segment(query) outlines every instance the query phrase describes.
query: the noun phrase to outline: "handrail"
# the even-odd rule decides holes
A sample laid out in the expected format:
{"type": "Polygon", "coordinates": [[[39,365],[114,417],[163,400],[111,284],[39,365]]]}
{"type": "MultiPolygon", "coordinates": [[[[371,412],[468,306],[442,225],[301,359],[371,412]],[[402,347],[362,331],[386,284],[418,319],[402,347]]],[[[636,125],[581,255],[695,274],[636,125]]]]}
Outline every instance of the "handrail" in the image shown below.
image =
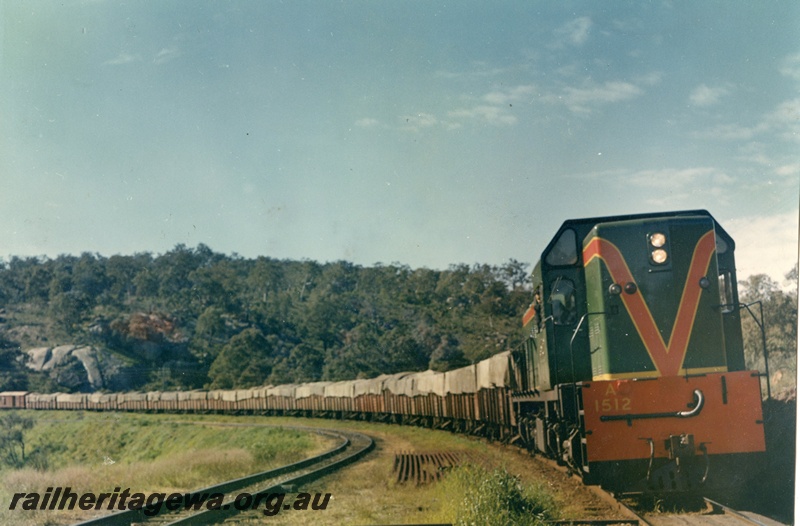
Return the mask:
{"type": "Polygon", "coordinates": [[[767,392],[767,399],[771,400],[771,393],[769,369],[768,358],[768,354],[766,342],[765,327],[763,308],[763,303],[759,300],[748,304],[740,303],[738,306],[739,309],[745,308],[753,319],[761,331],[763,352],[765,363],[765,372],[767,392]],[[759,309],[760,321],[756,317],[749,306],[758,304],[759,309]]]}
{"type": "Polygon", "coordinates": [[[693,391],[695,406],[685,411],[635,414],[605,415],[600,416],[600,421],[617,421],[622,420],[627,421],[630,426],[633,420],[641,419],[664,418],[676,417],[677,418],[689,418],[699,415],[704,405],[704,395],[698,388],[693,391]]]}

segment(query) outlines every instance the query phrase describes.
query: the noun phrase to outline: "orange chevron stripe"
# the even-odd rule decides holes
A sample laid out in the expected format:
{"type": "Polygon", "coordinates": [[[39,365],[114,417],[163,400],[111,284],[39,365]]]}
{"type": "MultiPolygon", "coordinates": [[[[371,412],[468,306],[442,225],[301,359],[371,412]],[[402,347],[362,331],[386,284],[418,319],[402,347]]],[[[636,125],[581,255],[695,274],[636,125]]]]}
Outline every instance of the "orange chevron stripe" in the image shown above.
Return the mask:
{"type": "Polygon", "coordinates": [[[529,323],[534,317],[536,313],[536,311],[533,304],[531,304],[524,314],[522,319],[522,323],[523,327],[529,323]]]}
{"type": "MultiPolygon", "coordinates": [[[[634,294],[622,294],[621,298],[641,339],[660,375],[665,376],[680,374],[688,347],[689,340],[696,316],[702,289],[696,285],[701,277],[705,275],[715,250],[715,237],[712,229],[702,236],[696,244],[684,286],[678,310],[668,344],[665,343],[652,315],[638,287],[634,294]]],[[[629,282],[636,283],[620,250],[610,241],[600,238],[593,238],[583,251],[584,267],[596,257],[604,261],[614,282],[624,285],[629,282]]]]}

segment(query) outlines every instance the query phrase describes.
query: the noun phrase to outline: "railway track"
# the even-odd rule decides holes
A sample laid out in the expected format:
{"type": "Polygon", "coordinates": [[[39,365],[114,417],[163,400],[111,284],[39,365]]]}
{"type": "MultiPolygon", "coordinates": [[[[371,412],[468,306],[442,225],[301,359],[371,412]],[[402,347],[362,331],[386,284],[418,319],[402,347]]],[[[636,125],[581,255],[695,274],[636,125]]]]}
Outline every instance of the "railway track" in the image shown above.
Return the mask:
{"type": "Polygon", "coordinates": [[[662,513],[638,512],[623,502],[619,503],[629,510],[631,514],[636,515],[640,524],[647,526],[740,526],[748,524],[754,526],[783,526],[782,524],[772,519],[748,512],[739,511],[704,497],[705,509],[697,512],[675,513],[662,513]]]}
{"type": "MultiPolygon", "coordinates": [[[[143,510],[128,510],[110,514],[80,522],[75,526],[114,526],[218,524],[242,512],[262,513],[267,505],[275,505],[276,499],[269,500],[271,495],[296,493],[299,486],[331,473],[358,460],[374,448],[374,441],[369,436],[356,432],[296,426],[279,426],[284,428],[311,432],[339,439],[339,443],[328,451],[295,463],[222,483],[185,494],[189,496],[178,509],[171,511],[162,503],[157,514],[143,510]],[[212,507],[209,503],[209,496],[222,493],[225,497],[212,507]],[[237,497],[246,494],[250,496],[248,503],[243,499],[237,501],[237,497]],[[203,498],[202,504],[186,506],[186,501],[197,503],[203,498]]],[[[275,513],[292,508],[287,494],[287,504],[278,503],[275,513]]],[[[240,426],[253,424],[217,424],[212,425],[240,426]]]]}
{"type": "MultiPolygon", "coordinates": [[[[749,512],[742,512],[708,498],[703,498],[704,509],[692,512],[678,513],[646,512],[638,509],[623,498],[619,498],[598,486],[586,486],[593,492],[608,503],[617,508],[619,518],[603,519],[576,519],[552,522],[553,525],[594,525],[599,526],[628,524],[646,526],[702,526],[706,525],[719,526],[742,526],[748,524],[754,526],[785,526],[784,524],[773,519],[749,512]]],[[[550,458],[537,456],[539,461],[568,475],[581,478],[565,466],[550,458]]]]}

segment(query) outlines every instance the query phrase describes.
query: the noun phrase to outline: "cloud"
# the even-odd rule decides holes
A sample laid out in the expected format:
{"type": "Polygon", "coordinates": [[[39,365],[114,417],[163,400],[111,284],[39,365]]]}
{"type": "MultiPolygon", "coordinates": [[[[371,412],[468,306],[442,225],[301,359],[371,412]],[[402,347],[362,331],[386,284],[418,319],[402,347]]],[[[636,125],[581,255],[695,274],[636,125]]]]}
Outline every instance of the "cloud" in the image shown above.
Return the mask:
{"type": "Polygon", "coordinates": [[[763,130],[758,127],[749,127],[737,124],[721,124],[707,129],[692,133],[691,136],[696,139],[732,140],[749,140],[756,136],[759,132],[763,130]]]}
{"type": "Polygon", "coordinates": [[[734,183],[734,179],[723,171],[712,167],[693,167],[695,168],[678,169],[644,170],[636,172],[625,178],[628,183],[640,187],[666,189],[677,188],[685,188],[689,190],[696,188],[704,188],[704,192],[716,188],[721,188],[734,183]]]}
{"type": "Polygon", "coordinates": [[[761,135],[770,134],[787,142],[800,142],[800,98],[781,102],[774,110],[764,115],[759,122],[752,126],[748,126],[737,124],[723,124],[691,133],[692,138],[731,141],[747,141],[752,140],[761,135]]]}
{"type": "Polygon", "coordinates": [[[474,103],[472,106],[457,108],[447,112],[447,120],[438,120],[433,115],[421,113],[413,116],[403,116],[407,124],[406,128],[414,131],[436,125],[440,125],[449,130],[460,128],[463,121],[472,120],[481,121],[496,126],[509,126],[517,123],[519,118],[508,109],[516,102],[529,100],[536,90],[535,85],[519,85],[504,89],[498,89],[489,92],[477,99],[470,97],[464,97],[474,103]]]}
{"type": "Polygon", "coordinates": [[[722,87],[711,87],[701,84],[692,91],[689,97],[692,104],[696,106],[710,106],[719,103],[722,98],[730,93],[729,89],[722,87]]]}
{"type": "Polygon", "coordinates": [[[618,171],[593,174],[589,174],[590,179],[597,179],[602,176],[606,180],[616,180],[616,184],[639,196],[643,205],[655,207],[662,206],[666,197],[673,203],[694,202],[697,191],[701,190],[707,198],[718,204],[726,204],[730,202],[731,188],[735,188],[735,179],[724,171],[713,167],[695,167],[691,168],[673,168],[642,170],[631,173],[626,173],[618,171]]]}
{"type": "Polygon", "coordinates": [[[739,189],[736,179],[723,170],[715,167],[692,167],[682,168],[649,169],[632,172],[622,169],[603,170],[584,173],[578,173],[567,176],[576,181],[576,185],[591,187],[604,186],[614,186],[616,195],[625,195],[629,202],[635,202],[644,208],[662,209],[667,202],[672,203],[671,208],[697,208],[697,196],[700,191],[706,200],[718,206],[728,205],[739,189]]]}
{"type": "Polygon", "coordinates": [[[560,48],[566,45],[579,46],[583,45],[588,39],[590,30],[592,26],[592,20],[588,17],[579,17],[569,22],[554,30],[556,39],[552,47],[560,48]]]}
{"type": "Polygon", "coordinates": [[[638,84],[642,84],[650,86],[654,86],[660,83],[665,73],[659,71],[655,71],[641,76],[634,77],[635,82],[638,84]]]}
{"type": "Polygon", "coordinates": [[[780,73],[784,75],[792,78],[800,82],[800,53],[790,55],[784,58],[779,68],[780,73]]]}
{"type": "Polygon", "coordinates": [[[177,58],[183,54],[178,48],[174,47],[169,48],[164,48],[156,54],[153,60],[153,63],[158,64],[163,64],[171,61],[177,58]]]}
{"type": "Polygon", "coordinates": [[[750,163],[756,165],[758,169],[756,173],[760,173],[767,176],[772,175],[777,177],[767,179],[776,182],[784,182],[791,185],[792,188],[796,188],[796,182],[800,173],[800,162],[797,161],[797,155],[788,155],[774,152],[771,144],[753,141],[744,145],[739,148],[740,154],[736,156],[736,160],[746,163],[750,163]]]}
{"type": "Polygon", "coordinates": [[[800,163],[791,163],[787,164],[781,165],[775,168],[775,173],[780,176],[795,176],[800,175],[800,163]]]}
{"type": "Polygon", "coordinates": [[[121,65],[142,60],[140,55],[134,55],[122,52],[114,58],[103,62],[103,65],[121,65]]]}
{"type": "Polygon", "coordinates": [[[522,100],[527,99],[533,94],[535,93],[536,89],[534,85],[520,85],[509,89],[503,90],[493,91],[483,96],[482,99],[490,104],[505,105],[522,100]]]}
{"type": "Polygon", "coordinates": [[[426,113],[418,113],[413,115],[405,115],[400,117],[404,122],[401,128],[410,131],[418,131],[421,129],[433,127],[439,123],[438,119],[433,115],[426,113]]]}
{"type": "Polygon", "coordinates": [[[455,119],[479,119],[484,120],[490,124],[495,125],[512,125],[517,123],[517,117],[509,112],[507,108],[501,106],[483,105],[479,105],[471,108],[465,108],[454,110],[447,113],[449,117],[455,119]]]}
{"type": "Polygon", "coordinates": [[[767,115],[763,122],[763,126],[775,132],[777,136],[789,142],[800,142],[800,98],[785,101],[777,106],[775,110],[767,115]]]}
{"type": "Polygon", "coordinates": [[[440,70],[435,73],[436,77],[447,79],[478,79],[495,77],[509,73],[509,68],[488,67],[488,65],[481,62],[472,64],[474,69],[460,72],[456,71],[452,71],[440,70]]]}
{"type": "Polygon", "coordinates": [[[795,210],[791,212],[772,215],[762,215],[743,217],[725,221],[722,226],[729,232],[736,242],[736,263],[738,278],[742,279],[755,274],[766,274],[785,287],[784,275],[790,271],[798,257],[798,218],[800,211],[795,210]]]}
{"type": "Polygon", "coordinates": [[[372,128],[376,127],[381,123],[377,119],[371,118],[363,118],[355,121],[355,126],[363,128],[372,128]]]}
{"type": "Polygon", "coordinates": [[[607,82],[601,85],[593,85],[581,88],[568,87],[564,89],[560,95],[550,95],[542,99],[552,103],[564,103],[573,113],[590,113],[593,106],[617,102],[634,98],[643,94],[643,90],[633,83],[619,82],[607,82]]]}

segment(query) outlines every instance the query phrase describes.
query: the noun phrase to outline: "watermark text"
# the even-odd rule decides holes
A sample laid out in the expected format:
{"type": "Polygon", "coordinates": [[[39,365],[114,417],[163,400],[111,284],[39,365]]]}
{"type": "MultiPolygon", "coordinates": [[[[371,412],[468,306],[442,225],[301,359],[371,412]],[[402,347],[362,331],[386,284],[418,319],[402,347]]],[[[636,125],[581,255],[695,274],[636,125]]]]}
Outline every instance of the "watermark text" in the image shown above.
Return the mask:
{"type": "Polygon", "coordinates": [[[233,508],[240,511],[262,509],[265,516],[273,516],[284,510],[304,511],[309,510],[325,510],[331,498],[331,493],[320,494],[298,493],[293,496],[285,493],[240,493],[231,501],[226,501],[224,493],[132,493],[129,487],[123,490],[119,487],[108,493],[79,493],[72,491],[72,487],[48,487],[45,493],[14,493],[8,509],[32,511],[37,510],[105,510],[110,511],[141,510],[144,515],[154,516],[164,511],[195,510],[227,510],[233,508]]]}

